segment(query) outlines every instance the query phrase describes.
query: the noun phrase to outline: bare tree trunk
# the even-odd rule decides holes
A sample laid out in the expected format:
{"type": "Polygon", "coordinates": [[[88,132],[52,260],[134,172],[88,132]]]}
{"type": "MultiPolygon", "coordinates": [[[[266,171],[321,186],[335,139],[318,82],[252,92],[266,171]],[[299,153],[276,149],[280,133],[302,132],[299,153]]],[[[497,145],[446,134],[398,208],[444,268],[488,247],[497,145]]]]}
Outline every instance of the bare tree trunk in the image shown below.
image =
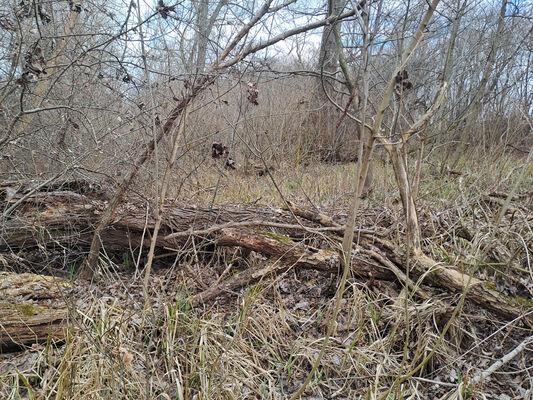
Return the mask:
{"type": "Polygon", "coordinates": [[[195,47],[194,68],[197,73],[201,73],[204,72],[207,58],[207,49],[209,42],[209,38],[216,20],[223,6],[227,4],[227,0],[219,0],[211,16],[209,16],[209,10],[210,0],[199,0],[196,5],[197,21],[197,30],[195,40],[195,47]]]}
{"type": "Polygon", "coordinates": [[[397,146],[386,146],[387,151],[390,156],[394,172],[397,185],[399,190],[407,225],[407,231],[411,238],[412,249],[414,253],[421,253],[421,236],[414,196],[412,194],[407,170],[407,166],[404,161],[401,148],[397,146]]]}
{"type": "Polygon", "coordinates": [[[487,85],[494,69],[494,65],[499,44],[503,35],[504,23],[508,0],[502,0],[497,26],[493,39],[491,41],[489,52],[482,72],[482,76],[478,87],[466,111],[466,120],[459,137],[459,144],[455,149],[451,168],[455,169],[460,158],[464,153],[468,145],[469,136],[473,125],[476,121],[481,110],[481,101],[486,93],[487,85]]]}
{"type": "MultiPolygon", "coordinates": [[[[319,87],[316,97],[320,109],[318,118],[320,122],[315,126],[318,130],[317,134],[319,139],[315,144],[322,152],[321,157],[334,159],[338,157],[339,144],[337,140],[337,136],[335,122],[334,109],[327,99],[335,94],[334,85],[331,79],[336,72],[339,62],[339,50],[336,41],[336,35],[340,22],[335,20],[333,23],[324,26],[322,35],[317,68],[320,73],[317,83],[319,87]]],[[[333,17],[338,16],[342,11],[346,2],[345,0],[327,0],[327,17],[333,17]]]]}
{"type": "MultiPolygon", "coordinates": [[[[461,20],[465,12],[467,4],[467,0],[463,0],[462,6],[458,4],[457,14],[454,20],[448,43],[448,46],[444,68],[442,75],[441,83],[444,82],[449,82],[452,75],[453,67],[453,57],[457,36],[459,29],[461,20]]],[[[420,185],[420,181],[422,165],[422,160],[424,151],[425,133],[428,122],[426,123],[420,134],[420,142],[418,152],[418,156],[416,164],[414,180],[412,186],[412,193],[414,200],[418,197],[420,185]]]]}
{"type": "MultiPolygon", "coordinates": [[[[338,65],[339,51],[337,45],[334,30],[338,28],[339,22],[333,22],[333,23],[324,27],[322,35],[319,57],[318,69],[330,73],[335,72],[338,65]]],[[[328,17],[340,15],[345,5],[345,0],[327,0],[327,13],[328,17]]]]}
{"type": "MultiPolygon", "coordinates": [[[[413,38],[401,56],[401,60],[389,83],[386,91],[380,104],[372,126],[372,135],[376,137],[384,146],[391,158],[395,174],[396,182],[400,192],[402,203],[413,248],[415,254],[421,253],[421,238],[416,209],[410,187],[406,166],[398,148],[387,138],[381,135],[381,127],[384,114],[389,105],[393,95],[395,84],[395,78],[398,72],[403,70],[404,66],[423,36],[423,32],[435,10],[440,0],[433,0],[418,27],[413,38]]],[[[428,112],[411,127],[408,132],[402,135],[402,139],[404,143],[412,134],[425,125],[440,106],[444,100],[447,87],[446,82],[443,82],[435,98],[434,103],[428,112]]],[[[373,145],[373,137],[370,141],[373,145]]]]}

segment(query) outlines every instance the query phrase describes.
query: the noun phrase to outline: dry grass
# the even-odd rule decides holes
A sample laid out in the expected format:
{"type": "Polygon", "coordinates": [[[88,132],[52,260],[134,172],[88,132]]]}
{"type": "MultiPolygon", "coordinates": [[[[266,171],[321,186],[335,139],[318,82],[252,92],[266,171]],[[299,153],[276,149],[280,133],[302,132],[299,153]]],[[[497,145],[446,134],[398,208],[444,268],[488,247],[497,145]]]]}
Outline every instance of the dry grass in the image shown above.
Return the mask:
{"type": "MultiPolygon", "coordinates": [[[[184,256],[156,269],[150,282],[151,307],[145,311],[140,278],[107,260],[109,272],[100,283],[80,287],[80,298],[71,300],[72,311],[69,335],[65,343],[37,345],[15,356],[4,355],[0,374],[0,399],[286,399],[304,380],[323,342],[336,287],[336,278],[309,271],[291,269],[282,275],[265,277],[260,282],[192,311],[185,298],[214,283],[231,263],[236,271],[251,264],[269,262],[256,254],[244,258],[236,252],[218,250],[212,259],[184,256]]],[[[415,368],[434,347],[457,302],[458,295],[427,288],[432,298],[424,301],[403,291],[400,284],[391,282],[364,282],[350,278],[333,335],[318,370],[303,399],[482,399],[505,394],[517,397],[531,395],[530,350],[516,358],[503,375],[482,384],[474,384],[471,377],[507,352],[522,336],[531,334],[517,323],[509,324],[468,304],[451,327],[428,364],[414,376],[388,392],[398,376],[415,368]]],[[[506,261],[516,252],[514,264],[493,265],[481,259],[483,246],[492,226],[488,223],[499,207],[480,206],[480,196],[496,190],[506,191],[518,176],[521,159],[504,158],[496,160],[465,161],[464,175],[447,174],[444,180],[439,178],[437,164],[424,170],[420,204],[426,250],[436,258],[493,279],[505,291],[511,286],[503,274],[515,281],[527,276],[517,238],[500,228],[496,251],[502,251],[506,261]],[[472,219],[486,222],[474,229],[472,240],[466,241],[456,234],[462,225],[472,227],[472,219]]],[[[313,164],[305,166],[281,160],[270,176],[260,177],[240,171],[221,170],[210,164],[199,166],[180,188],[183,174],[176,173],[173,195],[199,202],[258,202],[280,205],[284,202],[273,181],[285,197],[306,204],[312,203],[335,214],[344,209],[349,202],[355,170],[354,164],[313,164]]],[[[376,186],[364,206],[378,218],[393,218],[400,242],[402,218],[392,177],[384,162],[377,161],[375,174],[376,186]]],[[[531,239],[531,219],[517,220],[506,219],[506,228],[531,239]]],[[[523,187],[532,187],[530,179],[523,187]]]]}
{"type": "MultiPolygon", "coordinates": [[[[78,314],[70,337],[62,347],[35,347],[19,357],[27,363],[2,376],[2,394],[10,399],[30,392],[34,398],[98,399],[103,398],[172,398],[223,399],[252,398],[281,399],[295,390],[303,380],[321,345],[331,299],[327,297],[311,298],[301,293],[302,300],[295,304],[295,294],[280,293],[297,278],[307,290],[321,288],[324,282],[316,283],[317,278],[291,272],[297,276],[278,277],[246,289],[238,298],[205,310],[190,311],[182,300],[174,301],[158,291],[153,293],[155,306],[147,316],[131,301],[105,296],[95,290],[83,312],[78,314]],[[27,360],[29,353],[34,356],[29,366],[27,360]],[[23,385],[23,376],[29,381],[28,386],[23,385]]],[[[320,398],[331,398],[336,394],[342,398],[355,398],[362,395],[372,399],[385,391],[395,377],[400,365],[403,329],[398,327],[396,334],[387,334],[401,319],[402,307],[386,296],[371,294],[361,297],[361,286],[353,282],[344,301],[335,335],[307,394],[320,398]]],[[[423,349],[429,349],[439,334],[431,326],[431,316],[439,311],[430,304],[415,307],[418,320],[410,329],[423,329],[426,334],[415,343],[423,349]]],[[[416,394],[419,382],[413,379],[402,388],[403,395],[416,394]]],[[[449,355],[444,347],[436,357],[444,362],[449,355]]]]}
{"type": "MultiPolygon", "coordinates": [[[[175,173],[170,196],[188,199],[195,202],[257,202],[276,205],[283,205],[283,198],[290,199],[312,206],[322,207],[329,209],[348,206],[352,197],[357,165],[353,163],[320,163],[300,164],[292,160],[272,161],[266,165],[274,167],[270,174],[259,175],[252,170],[240,169],[236,171],[223,169],[214,161],[209,159],[202,164],[175,173]]],[[[435,206],[443,204],[467,202],[493,191],[505,192],[510,189],[517,178],[523,165],[523,159],[510,156],[496,159],[490,158],[465,159],[459,170],[461,174],[441,172],[438,162],[428,164],[422,172],[419,201],[435,206]]],[[[375,155],[374,171],[374,184],[368,200],[369,204],[390,206],[398,201],[398,194],[392,170],[385,156],[375,155]]],[[[528,177],[521,187],[526,188],[533,186],[533,177],[528,177]]],[[[254,160],[256,166],[263,166],[260,160],[254,160]]]]}

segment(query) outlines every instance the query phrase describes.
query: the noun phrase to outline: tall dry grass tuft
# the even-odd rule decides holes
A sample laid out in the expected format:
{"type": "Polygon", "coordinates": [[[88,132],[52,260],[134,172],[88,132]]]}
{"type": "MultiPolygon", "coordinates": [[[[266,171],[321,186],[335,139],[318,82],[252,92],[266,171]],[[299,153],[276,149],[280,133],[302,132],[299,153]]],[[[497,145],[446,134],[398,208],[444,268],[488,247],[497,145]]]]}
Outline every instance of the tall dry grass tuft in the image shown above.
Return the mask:
{"type": "MultiPolygon", "coordinates": [[[[130,286],[118,277],[115,283],[116,292],[106,285],[105,292],[95,290],[83,300],[66,342],[60,347],[49,345],[30,349],[5,363],[2,371],[0,392],[3,398],[112,399],[153,398],[189,399],[260,398],[282,399],[296,390],[318,354],[333,302],[330,281],[312,274],[290,271],[286,275],[271,278],[242,291],[239,296],[202,310],[190,310],[183,299],[169,297],[155,287],[160,277],[156,277],[151,295],[153,307],[144,317],[142,309],[135,301],[141,294],[140,286],[130,286]],[[143,317],[150,321],[141,332],[140,325],[143,317]]],[[[400,364],[402,339],[406,334],[402,325],[403,305],[395,305],[396,299],[369,291],[366,298],[354,297],[353,287],[362,285],[353,282],[347,291],[331,342],[308,391],[307,396],[327,398],[337,395],[350,398],[364,395],[374,397],[385,390],[400,364]]],[[[441,312],[429,303],[421,305],[412,304],[414,340],[409,347],[415,363],[431,347],[438,332],[431,320],[441,312]]],[[[431,368],[435,369],[446,364],[453,352],[444,345],[436,356],[431,368]]],[[[414,378],[401,390],[404,396],[415,393],[419,382],[414,378]]]]}

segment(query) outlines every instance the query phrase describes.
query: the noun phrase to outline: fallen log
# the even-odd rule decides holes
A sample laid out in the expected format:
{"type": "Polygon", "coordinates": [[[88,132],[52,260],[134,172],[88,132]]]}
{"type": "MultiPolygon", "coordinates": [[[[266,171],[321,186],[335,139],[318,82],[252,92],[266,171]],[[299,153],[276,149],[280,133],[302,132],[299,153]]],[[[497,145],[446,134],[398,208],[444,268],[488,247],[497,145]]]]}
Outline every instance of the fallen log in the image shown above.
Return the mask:
{"type": "MultiPolygon", "coordinates": [[[[336,273],[339,263],[337,252],[323,249],[313,249],[301,240],[307,237],[319,237],[329,233],[342,234],[342,225],[324,214],[313,212],[291,205],[291,211],[265,205],[228,203],[205,205],[168,201],[163,210],[164,218],[156,246],[161,251],[180,251],[189,248],[191,235],[218,246],[235,246],[247,248],[299,267],[312,268],[329,273],[336,273]]],[[[6,204],[3,209],[8,209],[11,202],[19,202],[18,208],[4,218],[2,232],[0,236],[0,252],[55,243],[68,247],[73,245],[87,249],[101,214],[106,208],[106,200],[70,191],[36,192],[29,196],[19,193],[2,196],[0,187],[0,197],[6,204]]],[[[522,307],[492,289],[490,283],[470,278],[450,266],[444,266],[421,255],[416,258],[412,272],[417,277],[425,276],[425,283],[457,293],[464,291],[470,285],[468,298],[479,305],[508,318],[522,315],[522,307]]],[[[101,239],[105,248],[126,251],[132,248],[149,247],[154,221],[142,201],[129,201],[119,207],[111,224],[101,232],[101,239]]],[[[352,272],[357,276],[383,279],[395,279],[389,268],[362,256],[355,251],[352,257],[352,272]]],[[[406,255],[384,238],[373,235],[373,229],[363,229],[360,243],[376,246],[402,269],[406,255]]],[[[366,221],[365,226],[371,226],[372,221],[366,221]]]]}
{"type": "MultiPolygon", "coordinates": [[[[333,250],[316,249],[293,241],[288,237],[283,235],[245,231],[231,228],[227,228],[220,231],[216,242],[217,246],[239,246],[263,254],[271,256],[274,261],[268,264],[256,266],[239,273],[226,281],[209,288],[202,292],[189,298],[193,308],[228,292],[234,291],[264,278],[271,274],[284,272],[292,268],[301,268],[312,269],[335,274],[339,272],[340,261],[338,252],[333,250]]],[[[373,263],[369,257],[356,253],[352,258],[351,268],[354,276],[387,280],[392,280],[395,276],[391,271],[382,265],[373,263]]]]}
{"type": "Polygon", "coordinates": [[[64,298],[73,290],[71,284],[64,279],[48,276],[29,274],[14,274],[0,271],[0,348],[2,352],[20,348],[20,347],[54,340],[61,341],[65,339],[68,315],[68,308],[64,298]]]}
{"type": "MultiPolygon", "coordinates": [[[[508,319],[512,319],[517,317],[524,313],[521,306],[518,302],[504,296],[495,289],[495,285],[490,282],[481,280],[467,274],[461,272],[448,265],[444,265],[435,261],[423,254],[417,254],[413,256],[414,266],[414,271],[417,276],[427,276],[427,281],[433,286],[438,285],[449,290],[450,292],[457,293],[467,292],[467,298],[474,303],[479,305],[486,309],[491,311],[508,319]]],[[[530,316],[524,320],[529,326],[533,326],[533,318],[530,316]]]]}
{"type": "MultiPolygon", "coordinates": [[[[249,232],[233,229],[224,229],[219,234],[215,244],[222,246],[237,246],[245,248],[280,259],[287,263],[306,268],[319,270],[324,272],[333,273],[338,273],[340,264],[339,253],[332,249],[316,249],[298,242],[294,242],[287,236],[276,234],[267,233],[249,232]]],[[[352,272],[355,276],[364,277],[373,277],[379,279],[391,279],[395,276],[385,267],[371,262],[370,259],[366,259],[361,255],[355,253],[352,258],[352,272]]]]}
{"type": "MultiPolygon", "coordinates": [[[[435,287],[444,288],[453,293],[462,293],[466,291],[468,299],[478,305],[508,319],[516,318],[524,314],[523,306],[519,302],[505,297],[492,287],[496,286],[490,282],[484,281],[459,271],[452,266],[440,263],[421,253],[410,255],[413,274],[418,278],[422,277],[428,283],[435,287]]],[[[400,265],[404,264],[407,256],[403,251],[385,239],[373,237],[374,238],[363,238],[361,243],[370,242],[375,245],[380,244],[381,250],[387,253],[400,265]]],[[[289,202],[289,206],[296,215],[307,216],[316,222],[329,226],[335,226],[336,223],[323,214],[311,212],[289,202]]],[[[533,318],[529,317],[523,321],[533,327],[533,318]]]]}
{"type": "MultiPolygon", "coordinates": [[[[34,193],[22,202],[17,210],[10,215],[3,218],[3,228],[0,234],[0,252],[52,243],[87,247],[92,238],[93,230],[107,202],[68,191],[34,193]]],[[[303,220],[295,221],[292,214],[277,207],[249,204],[220,203],[212,206],[184,202],[168,201],[163,210],[165,216],[156,247],[173,249],[180,248],[192,235],[210,237],[224,227],[237,226],[275,227],[277,231],[293,233],[300,237],[305,235],[305,229],[319,228],[319,225],[303,220]]],[[[112,222],[101,234],[102,241],[107,249],[127,249],[131,247],[149,247],[150,235],[143,236],[143,231],[153,229],[154,221],[141,199],[139,202],[126,202],[119,207],[112,222]]],[[[8,203],[17,201],[17,195],[9,199],[8,203]]]]}

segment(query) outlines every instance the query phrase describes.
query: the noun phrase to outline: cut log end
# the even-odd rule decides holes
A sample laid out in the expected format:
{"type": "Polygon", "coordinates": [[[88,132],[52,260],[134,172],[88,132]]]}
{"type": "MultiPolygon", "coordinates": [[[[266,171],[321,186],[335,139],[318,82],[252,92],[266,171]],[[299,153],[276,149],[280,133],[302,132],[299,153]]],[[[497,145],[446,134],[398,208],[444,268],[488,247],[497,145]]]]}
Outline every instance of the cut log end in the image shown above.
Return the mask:
{"type": "Polygon", "coordinates": [[[35,343],[43,343],[50,340],[61,341],[65,338],[67,325],[68,309],[65,299],[72,289],[71,284],[62,278],[31,274],[15,274],[3,272],[0,275],[0,339],[0,348],[2,352],[17,350],[24,346],[30,346],[35,343]]]}

